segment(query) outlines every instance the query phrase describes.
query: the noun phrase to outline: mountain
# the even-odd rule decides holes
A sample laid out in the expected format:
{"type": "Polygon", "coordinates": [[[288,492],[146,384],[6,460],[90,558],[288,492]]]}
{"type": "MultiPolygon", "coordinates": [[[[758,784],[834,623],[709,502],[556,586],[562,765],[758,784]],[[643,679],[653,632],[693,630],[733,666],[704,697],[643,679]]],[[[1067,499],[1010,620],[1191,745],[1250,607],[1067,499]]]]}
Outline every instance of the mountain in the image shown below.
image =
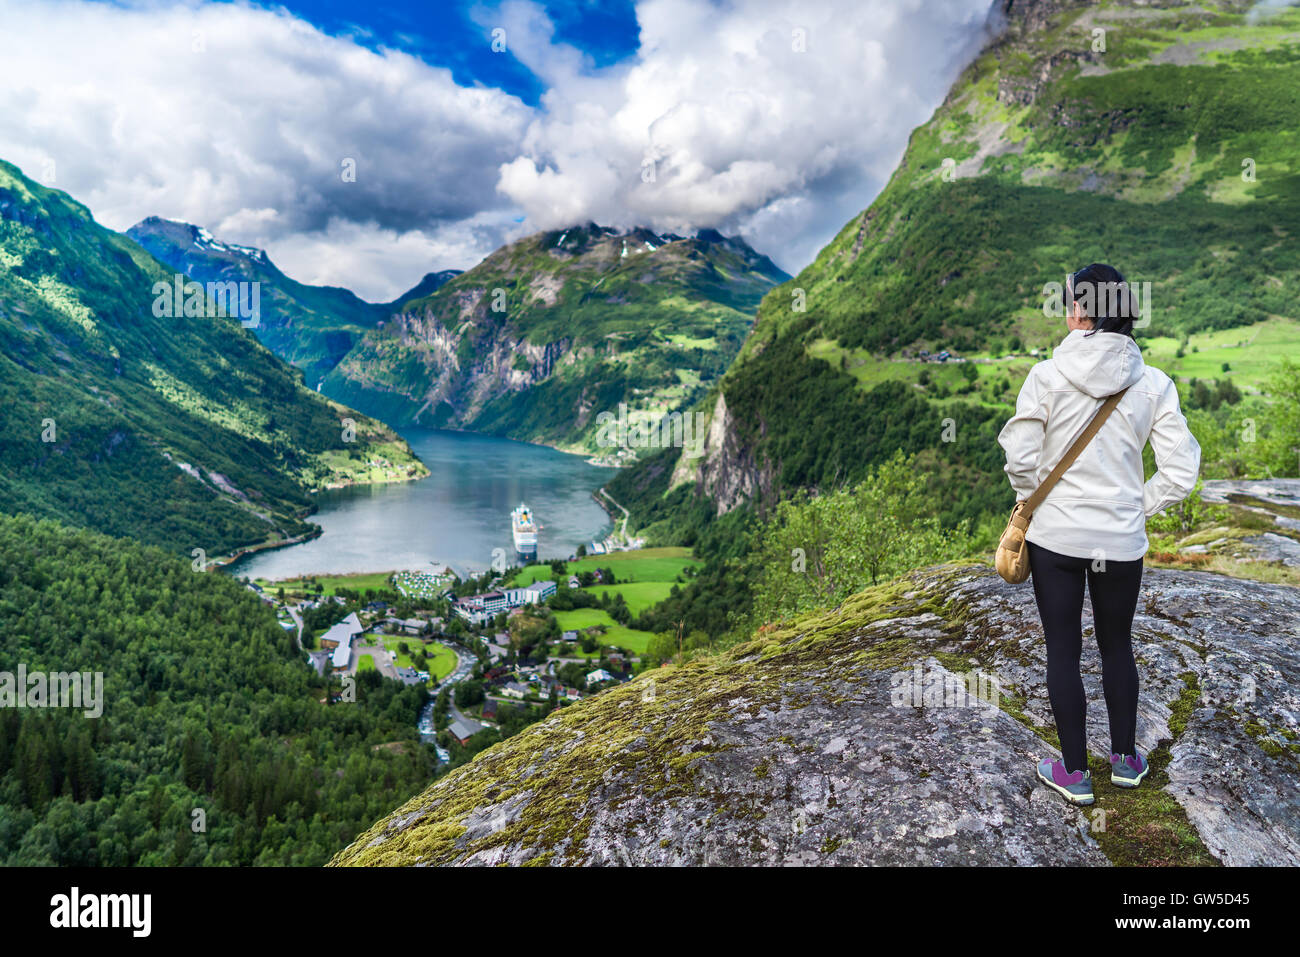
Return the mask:
{"type": "MultiPolygon", "coordinates": [[[[1171,343],[1162,366],[1179,376],[1187,336],[1266,322],[1292,350],[1300,345],[1295,299],[1286,292],[1300,284],[1300,144],[1300,9],[1256,7],[1250,0],[1159,4],[1004,0],[995,11],[1001,33],[965,70],[930,120],[914,131],[893,177],[869,208],[853,218],[798,276],[768,293],[738,359],[698,406],[711,422],[702,456],[666,452],[619,476],[610,490],[639,523],[670,538],[688,524],[682,515],[726,512],[745,502],[766,502],[791,490],[851,483],[897,448],[918,453],[936,482],[936,505],[950,522],[1010,508],[995,437],[1034,358],[1065,335],[1062,320],[1044,316],[1045,285],[1092,261],[1111,261],[1144,291],[1150,321],[1138,341],[1171,343]],[[956,353],[968,363],[920,363],[921,351],[956,353]]],[[[1275,344],[1233,356],[1258,365],[1279,358],[1275,344]]]]}
{"type": "Polygon", "coordinates": [[[461,274],[464,270],[454,269],[449,269],[428,273],[414,287],[391,302],[378,306],[385,316],[392,312],[400,311],[409,302],[429,296],[452,279],[461,274]]]}
{"type": "Polygon", "coordinates": [[[391,423],[469,429],[613,457],[621,450],[601,441],[601,413],[620,416],[620,403],[627,403],[629,423],[656,417],[691,403],[719,377],[737,352],[762,294],[789,276],[742,241],[707,229],[690,238],[640,228],[624,231],[589,223],[569,229],[538,233],[505,246],[424,297],[406,302],[399,312],[366,334],[325,379],[323,392],[391,423]]]}
{"type": "MultiPolygon", "coordinates": [[[[1106,723],[1093,720],[1088,738],[1098,803],[1087,811],[1071,807],[1034,780],[1037,759],[1059,755],[1046,686],[1044,648],[1031,588],[1006,584],[985,564],[926,569],[857,595],[834,610],[768,629],[724,654],[657,670],[560,711],[475,757],[360,835],[333,863],[347,865],[633,864],[652,865],[1285,865],[1300,865],[1300,812],[1293,794],[1300,756],[1295,716],[1300,710],[1300,590],[1189,571],[1148,570],[1134,632],[1135,651],[1145,670],[1136,741],[1153,768],[1140,790],[1123,792],[1108,783],[1106,723]]],[[[1084,643],[1083,678],[1094,703],[1101,698],[1100,659],[1092,643],[1084,643]]]]}
{"type": "Polygon", "coordinates": [[[303,370],[307,383],[315,387],[365,333],[391,312],[412,299],[428,295],[460,271],[450,270],[427,274],[417,286],[391,303],[367,303],[345,288],[305,285],[287,277],[269,258],[264,250],[221,242],[200,226],[151,216],[127,230],[128,236],[173,270],[184,273],[200,283],[237,281],[260,283],[260,322],[252,329],[259,340],[280,357],[303,370]]]}
{"type": "Polygon", "coordinates": [[[41,186],[0,160],[0,400],[7,410],[0,424],[0,488],[6,512],[22,511],[151,543],[188,556],[197,547],[213,558],[241,547],[312,534],[310,489],[356,482],[400,480],[427,473],[406,444],[387,427],[303,387],[299,373],[271,355],[236,318],[221,316],[207,296],[175,295],[176,275],[135,242],[96,223],[88,209],[62,192],[41,186]]]}

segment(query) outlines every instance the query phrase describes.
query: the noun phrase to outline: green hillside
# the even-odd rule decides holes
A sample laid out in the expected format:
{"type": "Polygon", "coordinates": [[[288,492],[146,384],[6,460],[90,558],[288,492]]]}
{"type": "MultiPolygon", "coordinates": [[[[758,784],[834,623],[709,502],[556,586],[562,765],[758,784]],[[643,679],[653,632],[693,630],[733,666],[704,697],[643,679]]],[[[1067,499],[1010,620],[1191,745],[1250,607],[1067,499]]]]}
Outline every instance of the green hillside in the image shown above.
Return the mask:
{"type": "Polygon", "coordinates": [[[128,238],[97,225],[87,209],[62,192],[40,186],[0,160],[0,399],[6,411],[0,426],[0,488],[6,512],[22,511],[137,539],[185,555],[200,547],[210,559],[239,547],[311,533],[309,490],[330,485],[403,479],[426,473],[405,443],[388,428],[302,387],[301,375],[277,359],[233,318],[174,315],[156,309],[155,283],[172,284],[175,275],[128,238]]]}
{"type": "Polygon", "coordinates": [[[721,375],[738,351],[761,296],[787,275],[744,243],[707,229],[691,239],[636,228],[626,233],[593,224],[537,234],[508,245],[422,299],[407,302],[399,313],[365,336],[325,379],[323,392],[394,424],[464,428],[614,457],[620,449],[599,442],[600,413],[618,414],[620,402],[628,404],[630,421],[659,416],[692,403],[721,375]]]}
{"type": "Polygon", "coordinates": [[[1243,369],[1242,388],[1258,388],[1300,336],[1292,290],[1300,281],[1300,10],[1291,8],[1252,18],[1249,4],[1044,3],[1014,6],[1008,30],[966,70],[930,121],[917,129],[889,185],[798,276],[767,294],[742,353],[699,408],[724,420],[723,441],[693,462],[669,452],[619,477],[610,490],[655,537],[681,540],[687,515],[711,514],[753,499],[854,482],[897,448],[914,453],[934,482],[936,506],[948,521],[998,512],[1010,504],[995,437],[1031,364],[1065,334],[1062,319],[1044,316],[1044,287],[1090,261],[1112,262],[1134,283],[1149,283],[1150,322],[1137,333],[1152,360],[1181,378],[1227,379],[1243,369]],[[1189,356],[1201,341],[1234,353],[1211,365],[1189,356]],[[951,352],[970,361],[956,365],[917,361],[922,350],[951,352]]]}
{"type": "Polygon", "coordinates": [[[316,676],[268,606],[228,575],[195,573],[189,563],[153,548],[24,516],[0,516],[0,671],[10,677],[0,685],[13,695],[12,676],[25,666],[29,691],[32,673],[97,672],[103,677],[97,707],[15,707],[11,698],[0,710],[0,866],[319,865],[397,801],[428,783],[432,758],[416,737],[415,722],[427,692],[372,675],[359,675],[354,701],[324,702],[332,686],[316,676]]]}

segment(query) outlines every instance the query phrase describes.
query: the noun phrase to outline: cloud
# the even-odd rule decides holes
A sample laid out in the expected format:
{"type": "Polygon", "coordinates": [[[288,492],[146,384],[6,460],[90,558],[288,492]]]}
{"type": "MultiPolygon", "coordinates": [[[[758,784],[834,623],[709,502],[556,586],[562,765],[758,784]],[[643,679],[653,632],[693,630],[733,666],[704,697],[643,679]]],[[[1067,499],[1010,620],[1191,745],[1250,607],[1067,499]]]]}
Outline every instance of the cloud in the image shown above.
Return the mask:
{"type": "Polygon", "coordinates": [[[499,89],[457,85],[450,72],[393,49],[370,50],[350,36],[330,36],[286,11],[239,3],[114,5],[74,0],[0,1],[0,156],[88,204],[101,222],[120,230],[150,214],[196,222],[228,242],[261,246],[294,279],[348,286],[373,301],[391,299],[432,269],[470,266],[508,238],[584,220],[684,231],[709,226],[741,234],[791,272],[801,268],[884,184],[914,127],[926,119],[980,43],[989,0],[836,0],[812,6],[802,2],[643,0],[637,7],[641,49],[625,61],[598,70],[584,52],[560,42],[542,6],[522,0],[472,10],[487,45],[493,28],[503,29],[508,51],[547,87],[536,108],[499,89]],[[354,163],[355,183],[342,175],[354,163]]]}
{"type": "Polygon", "coordinates": [[[510,215],[485,212],[433,230],[396,231],[341,219],[332,220],[323,230],[291,234],[277,241],[271,257],[277,266],[297,281],[317,285],[343,285],[372,302],[390,301],[411,287],[428,272],[473,265],[501,244],[502,236],[519,236],[519,228],[510,215]],[[399,281],[379,284],[363,278],[390,275],[401,277],[399,281]],[[352,275],[362,279],[351,284],[339,281],[339,277],[352,275]]]}
{"type": "Polygon", "coordinates": [[[693,0],[644,0],[637,8],[642,44],[635,63],[595,74],[576,68],[574,53],[547,41],[549,24],[534,4],[512,0],[493,15],[479,12],[479,23],[502,22],[508,38],[528,34],[512,51],[551,86],[522,143],[521,155],[502,165],[499,189],[524,209],[535,228],[558,227],[580,217],[621,224],[641,223],[678,231],[707,225],[742,234],[788,269],[799,269],[881,188],[902,153],[911,129],[928,118],[959,72],[986,39],[987,0],[850,0],[812,5],[801,2],[700,3],[693,0]]]}
{"type": "Polygon", "coordinates": [[[386,263],[377,253],[387,245],[400,254],[417,235],[429,250],[454,249],[475,259],[493,248],[461,249],[467,223],[511,205],[496,189],[497,166],[515,156],[531,110],[502,91],[458,86],[449,72],[397,51],[374,52],[346,38],[330,37],[285,12],[238,5],[120,7],[66,0],[0,4],[0,155],[86,203],[101,222],[119,231],[152,214],[199,223],[230,242],[263,246],[297,279],[309,274],[387,299],[431,270],[451,265],[438,261],[386,263]],[[298,258],[296,249],[322,256],[332,237],[347,236],[350,245],[333,248],[322,260],[298,258]],[[348,252],[356,252],[364,267],[350,265],[348,252]],[[355,170],[355,181],[344,181],[345,164],[355,170]]]}

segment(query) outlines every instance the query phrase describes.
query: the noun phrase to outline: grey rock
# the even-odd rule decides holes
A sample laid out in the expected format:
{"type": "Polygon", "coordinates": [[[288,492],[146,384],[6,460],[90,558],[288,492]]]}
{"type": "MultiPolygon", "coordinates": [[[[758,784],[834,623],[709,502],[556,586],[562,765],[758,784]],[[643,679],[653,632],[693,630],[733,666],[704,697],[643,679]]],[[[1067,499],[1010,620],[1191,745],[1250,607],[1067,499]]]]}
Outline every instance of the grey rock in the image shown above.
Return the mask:
{"type": "MultiPolygon", "coordinates": [[[[1202,552],[1213,552],[1225,545],[1241,560],[1278,563],[1291,567],[1300,567],[1300,538],[1293,533],[1300,532],[1300,485],[1300,479],[1271,479],[1267,480],[1215,480],[1204,482],[1201,499],[1211,504],[1228,504],[1270,518],[1279,531],[1239,538],[1240,549],[1231,548],[1237,543],[1230,539],[1220,539],[1198,549],[1202,552]]],[[[1183,553],[1196,553],[1198,547],[1182,548],[1183,553]]]]}
{"type": "Polygon", "coordinates": [[[1242,540],[1254,549],[1255,560],[1278,562],[1291,567],[1300,567],[1300,541],[1275,533],[1267,532],[1260,535],[1248,537],[1242,540]]]}
{"type": "MultiPolygon", "coordinates": [[[[1300,864],[1300,758],[1294,745],[1300,717],[1300,590],[1206,573],[1147,569],[1132,634],[1141,683],[1137,729],[1137,746],[1146,754],[1171,737],[1171,704],[1191,685],[1198,689],[1197,706],[1171,748],[1168,791],[1181,804],[1210,852],[1226,864],[1300,864]],[[1267,729],[1276,735],[1271,755],[1247,726],[1267,729]]],[[[957,584],[954,593],[967,601],[984,640],[994,644],[993,670],[1028,698],[1023,711],[1044,728],[1052,725],[1041,633],[1029,587],[1008,585],[982,571],[957,584]]],[[[1110,754],[1099,657],[1091,635],[1091,607],[1085,601],[1082,672],[1090,706],[1089,750],[1101,757],[1110,754]]]]}
{"type": "Polygon", "coordinates": [[[1300,479],[1271,479],[1267,480],[1208,480],[1203,483],[1201,496],[1204,501],[1221,504],[1236,500],[1242,497],[1257,499],[1266,504],[1300,507],[1300,479]]]}

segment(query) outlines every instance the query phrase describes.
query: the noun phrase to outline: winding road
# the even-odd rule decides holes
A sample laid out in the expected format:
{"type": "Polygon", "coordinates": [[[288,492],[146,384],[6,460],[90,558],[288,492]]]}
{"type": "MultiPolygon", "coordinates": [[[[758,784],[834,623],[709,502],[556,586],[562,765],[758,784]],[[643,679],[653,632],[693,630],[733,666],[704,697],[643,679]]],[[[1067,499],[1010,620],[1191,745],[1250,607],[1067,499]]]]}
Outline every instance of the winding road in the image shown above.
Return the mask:
{"type": "Polygon", "coordinates": [[[597,491],[598,495],[602,496],[615,507],[622,511],[623,515],[621,522],[621,529],[616,530],[611,536],[624,543],[627,543],[627,535],[626,531],[627,523],[630,517],[630,512],[610,496],[608,492],[603,488],[597,491]]]}

